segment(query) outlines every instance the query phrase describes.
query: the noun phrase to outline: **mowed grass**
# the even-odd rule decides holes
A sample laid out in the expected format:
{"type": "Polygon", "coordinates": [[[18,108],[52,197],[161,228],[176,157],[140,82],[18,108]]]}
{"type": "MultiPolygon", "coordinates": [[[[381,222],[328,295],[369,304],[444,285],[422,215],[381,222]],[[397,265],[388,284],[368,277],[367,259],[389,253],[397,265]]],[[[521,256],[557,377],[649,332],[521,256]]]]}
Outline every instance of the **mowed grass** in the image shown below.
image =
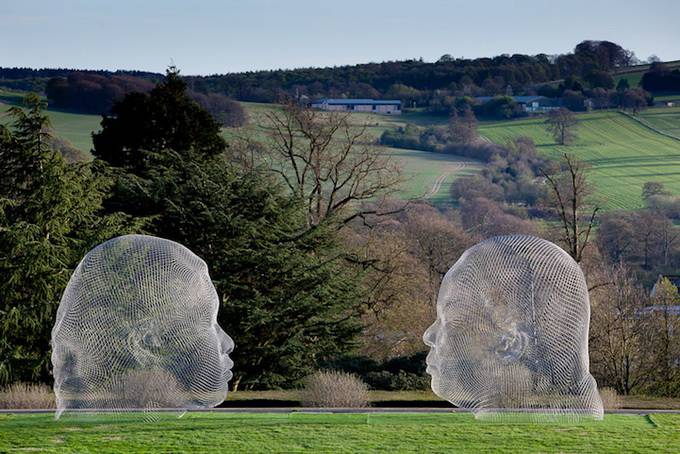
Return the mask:
{"type": "MultiPolygon", "coordinates": [[[[579,125],[576,131],[577,139],[572,146],[559,146],[545,129],[544,118],[536,118],[487,123],[480,125],[480,134],[495,142],[503,144],[518,136],[529,136],[534,140],[540,153],[552,158],[558,158],[565,152],[570,153],[591,166],[589,174],[605,209],[634,209],[642,206],[641,191],[644,183],[650,181],[662,182],[673,194],[680,194],[680,141],[664,136],[620,113],[612,111],[578,114],[579,125]]],[[[663,117],[667,123],[665,127],[673,129],[677,117],[663,117]]],[[[645,115],[653,115],[663,109],[650,109],[645,115]]]]}
{"type": "Polygon", "coordinates": [[[51,414],[0,414],[0,452],[38,451],[43,452],[113,453],[134,452],[256,452],[278,453],[303,452],[455,452],[459,453],[500,452],[542,453],[549,452],[676,452],[680,442],[680,415],[658,414],[648,416],[628,415],[606,415],[604,421],[586,421],[574,423],[499,423],[478,421],[469,413],[418,414],[414,413],[397,414],[375,413],[339,414],[285,413],[242,414],[201,412],[189,413],[178,419],[169,415],[161,416],[154,422],[144,422],[138,417],[118,417],[96,416],[54,421],[51,414]]]}

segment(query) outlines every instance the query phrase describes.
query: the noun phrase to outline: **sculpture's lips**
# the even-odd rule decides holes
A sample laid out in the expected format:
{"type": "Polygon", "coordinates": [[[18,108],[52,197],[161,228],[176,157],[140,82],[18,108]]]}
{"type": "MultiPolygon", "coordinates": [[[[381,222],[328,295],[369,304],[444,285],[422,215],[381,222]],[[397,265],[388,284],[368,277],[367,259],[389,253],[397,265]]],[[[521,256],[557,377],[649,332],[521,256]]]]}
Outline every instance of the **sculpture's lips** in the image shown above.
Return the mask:
{"type": "Polygon", "coordinates": [[[431,371],[438,372],[438,369],[436,365],[436,350],[432,347],[426,358],[426,372],[431,375],[432,375],[431,371]]]}

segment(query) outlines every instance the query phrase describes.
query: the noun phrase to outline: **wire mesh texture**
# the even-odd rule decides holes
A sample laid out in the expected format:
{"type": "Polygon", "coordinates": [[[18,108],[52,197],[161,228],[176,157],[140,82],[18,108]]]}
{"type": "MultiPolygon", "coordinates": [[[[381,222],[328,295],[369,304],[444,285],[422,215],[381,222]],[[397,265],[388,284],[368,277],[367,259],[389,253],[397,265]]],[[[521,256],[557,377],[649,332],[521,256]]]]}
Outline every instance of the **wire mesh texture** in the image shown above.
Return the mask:
{"type": "Polygon", "coordinates": [[[61,300],[52,332],[52,360],[58,419],[65,410],[152,411],[156,409],[195,409],[215,406],[225,399],[233,364],[228,355],[234,348],[233,340],[217,325],[218,296],[209,276],[206,263],[184,246],[169,240],[143,235],[127,235],[112,239],[99,245],[86,254],[72,275],[61,300]]]}
{"type": "Polygon", "coordinates": [[[603,407],[595,381],[589,372],[588,339],[590,308],[587,286],[579,265],[563,250],[551,242],[532,236],[509,235],[490,238],[468,249],[445,275],[440,288],[437,304],[437,319],[424,334],[423,339],[430,349],[427,359],[427,370],[431,377],[431,387],[436,394],[459,407],[472,409],[478,418],[503,420],[520,417],[542,422],[554,418],[603,418],[603,407]]]}

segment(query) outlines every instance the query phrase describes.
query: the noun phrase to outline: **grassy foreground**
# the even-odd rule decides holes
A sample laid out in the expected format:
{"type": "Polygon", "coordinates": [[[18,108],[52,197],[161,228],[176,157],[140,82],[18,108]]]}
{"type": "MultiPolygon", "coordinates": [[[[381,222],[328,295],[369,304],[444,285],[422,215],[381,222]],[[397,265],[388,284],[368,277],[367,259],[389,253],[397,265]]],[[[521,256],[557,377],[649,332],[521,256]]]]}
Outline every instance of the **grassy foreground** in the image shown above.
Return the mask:
{"type": "Polygon", "coordinates": [[[676,452],[680,439],[680,415],[653,415],[647,416],[607,415],[604,421],[590,421],[571,424],[496,423],[476,421],[471,414],[315,414],[295,413],[237,414],[207,413],[190,413],[179,419],[167,416],[155,422],[142,422],[137,418],[112,420],[102,416],[87,420],[53,420],[51,415],[0,415],[0,451],[87,452],[385,452],[662,452],[676,452]]]}

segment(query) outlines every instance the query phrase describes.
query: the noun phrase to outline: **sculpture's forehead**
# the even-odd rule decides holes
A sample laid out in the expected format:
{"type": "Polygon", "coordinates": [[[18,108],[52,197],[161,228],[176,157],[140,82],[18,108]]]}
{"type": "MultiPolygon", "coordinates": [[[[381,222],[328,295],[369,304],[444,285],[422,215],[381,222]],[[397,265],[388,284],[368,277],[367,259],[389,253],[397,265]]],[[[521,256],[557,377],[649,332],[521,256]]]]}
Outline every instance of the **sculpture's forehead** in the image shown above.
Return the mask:
{"type": "Polygon", "coordinates": [[[439,294],[438,308],[448,310],[464,309],[473,306],[501,306],[526,305],[528,300],[538,304],[548,299],[557,297],[568,289],[576,291],[575,300],[587,300],[587,293],[580,295],[579,290],[585,290],[585,282],[578,266],[566,253],[553,244],[537,238],[516,236],[518,237],[499,237],[487,240],[466,251],[444,277],[439,294]]]}
{"type": "Polygon", "coordinates": [[[143,317],[147,312],[162,315],[157,311],[160,307],[167,316],[181,311],[207,307],[217,310],[218,298],[209,276],[206,263],[182,245],[168,240],[140,235],[129,235],[111,240],[95,248],[85,256],[71,278],[61,302],[62,310],[81,310],[98,313],[105,308],[128,309],[135,316],[143,317]]]}
{"type": "Polygon", "coordinates": [[[84,266],[89,271],[95,272],[99,269],[117,269],[121,272],[143,268],[182,267],[190,269],[194,269],[198,272],[207,272],[206,263],[184,246],[172,241],[143,235],[127,235],[122,237],[115,238],[99,245],[86,254],[82,262],[84,266]]]}

